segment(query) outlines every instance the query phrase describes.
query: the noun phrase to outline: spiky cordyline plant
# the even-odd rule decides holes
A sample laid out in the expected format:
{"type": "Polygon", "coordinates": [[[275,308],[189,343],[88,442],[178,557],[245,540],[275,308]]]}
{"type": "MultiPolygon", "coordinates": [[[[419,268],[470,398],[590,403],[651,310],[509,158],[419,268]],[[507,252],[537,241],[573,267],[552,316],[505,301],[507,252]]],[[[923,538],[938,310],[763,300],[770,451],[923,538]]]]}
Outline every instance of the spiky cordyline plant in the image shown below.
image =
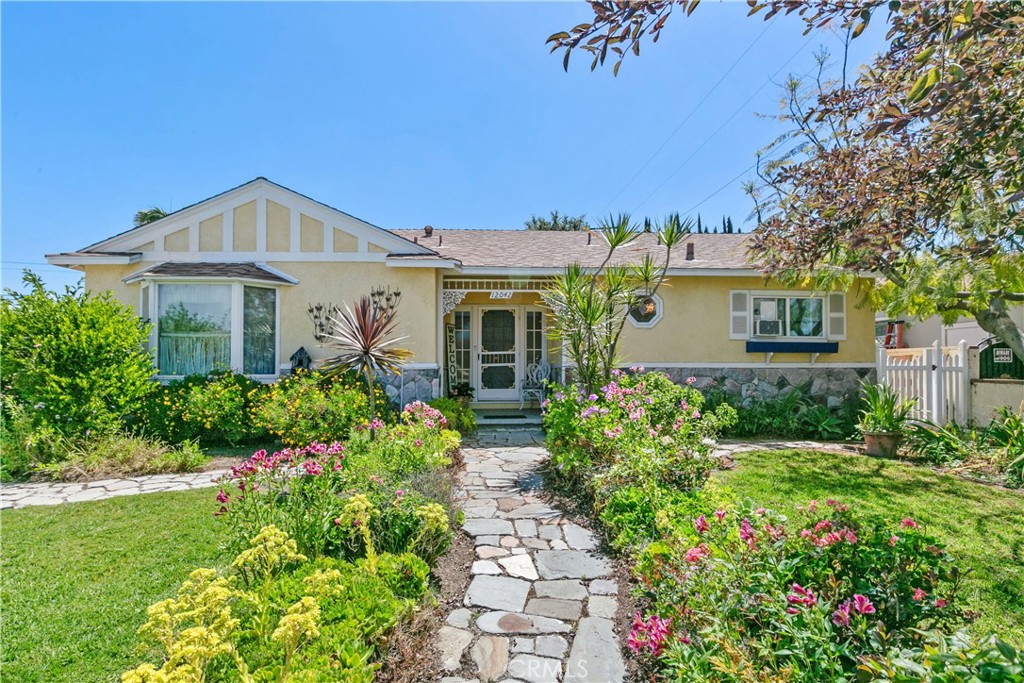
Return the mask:
{"type": "Polygon", "coordinates": [[[408,358],[412,355],[411,351],[393,346],[407,337],[394,337],[397,327],[397,305],[377,306],[370,296],[362,296],[356,303],[354,309],[333,307],[327,317],[326,332],[323,336],[322,344],[338,353],[322,362],[319,369],[329,375],[351,370],[364,376],[367,385],[371,415],[376,418],[374,384],[377,375],[386,372],[397,374],[408,358]]]}

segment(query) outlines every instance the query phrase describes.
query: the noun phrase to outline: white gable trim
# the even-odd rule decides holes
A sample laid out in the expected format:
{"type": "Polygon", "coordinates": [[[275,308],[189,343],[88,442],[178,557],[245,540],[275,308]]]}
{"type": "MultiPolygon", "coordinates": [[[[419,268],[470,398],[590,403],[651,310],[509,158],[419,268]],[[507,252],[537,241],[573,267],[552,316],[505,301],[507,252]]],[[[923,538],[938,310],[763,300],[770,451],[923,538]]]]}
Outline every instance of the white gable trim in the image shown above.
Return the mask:
{"type": "MultiPolygon", "coordinates": [[[[189,230],[189,251],[198,253],[199,239],[199,223],[223,214],[224,220],[224,252],[201,252],[206,260],[215,255],[239,257],[239,253],[230,251],[234,234],[233,212],[236,207],[257,200],[256,253],[266,254],[267,227],[266,214],[266,200],[272,201],[292,209],[291,253],[299,254],[299,213],[324,223],[324,255],[333,255],[333,229],[338,228],[355,236],[359,245],[359,253],[365,256],[378,256],[367,252],[370,242],[394,253],[421,254],[435,254],[430,249],[262,178],[258,178],[237,188],[215,196],[148,224],[87,247],[89,251],[133,251],[150,242],[154,242],[154,253],[144,253],[146,260],[159,258],[159,254],[166,251],[164,241],[166,237],[183,229],[189,230]]],[[[188,252],[174,252],[178,260],[188,252]]]]}

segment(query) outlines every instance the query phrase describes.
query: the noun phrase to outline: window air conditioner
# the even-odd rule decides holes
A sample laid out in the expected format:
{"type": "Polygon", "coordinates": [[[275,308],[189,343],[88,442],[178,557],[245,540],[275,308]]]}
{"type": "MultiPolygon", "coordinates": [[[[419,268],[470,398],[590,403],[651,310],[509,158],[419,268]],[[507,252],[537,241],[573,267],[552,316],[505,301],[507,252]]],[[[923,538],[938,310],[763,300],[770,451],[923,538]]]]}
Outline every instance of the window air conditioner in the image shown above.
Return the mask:
{"type": "Polygon", "coordinates": [[[755,332],[758,336],[780,336],[782,333],[782,321],[778,320],[757,320],[755,332]]]}

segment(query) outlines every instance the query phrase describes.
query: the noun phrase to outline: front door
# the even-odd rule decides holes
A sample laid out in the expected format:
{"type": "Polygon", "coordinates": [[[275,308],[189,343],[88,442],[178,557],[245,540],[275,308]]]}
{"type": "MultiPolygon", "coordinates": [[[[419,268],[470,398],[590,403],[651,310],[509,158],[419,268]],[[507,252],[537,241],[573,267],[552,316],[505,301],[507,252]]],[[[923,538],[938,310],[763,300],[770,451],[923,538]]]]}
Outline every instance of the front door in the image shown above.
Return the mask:
{"type": "Polygon", "coordinates": [[[511,401],[518,400],[519,375],[517,309],[513,307],[482,307],[480,310],[477,347],[478,351],[479,383],[476,398],[483,401],[511,401]]]}

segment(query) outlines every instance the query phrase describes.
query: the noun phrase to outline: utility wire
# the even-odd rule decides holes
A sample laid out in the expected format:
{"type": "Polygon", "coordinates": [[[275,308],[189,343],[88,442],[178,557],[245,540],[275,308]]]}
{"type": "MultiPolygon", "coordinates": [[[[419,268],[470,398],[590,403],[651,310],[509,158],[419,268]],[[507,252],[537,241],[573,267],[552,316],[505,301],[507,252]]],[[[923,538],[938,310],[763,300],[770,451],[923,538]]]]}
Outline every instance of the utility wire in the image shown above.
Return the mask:
{"type": "Polygon", "coordinates": [[[813,32],[804,43],[773,73],[713,132],[676,167],[666,178],[637,205],[632,209],[631,213],[636,211],[654,196],[658,192],[703,148],[720,132],[768,85],[773,82],[774,78],[800,53],[809,45],[814,38],[813,32]]]}
{"type": "Polygon", "coordinates": [[[643,164],[608,202],[602,209],[602,213],[610,207],[614,202],[650,164],[655,158],[698,110],[702,105],[731,73],[740,62],[765,34],[778,17],[775,17],[767,23],[761,32],[736,59],[732,64],[703,96],[691,109],[677,126],[662,142],[643,164]]]}

